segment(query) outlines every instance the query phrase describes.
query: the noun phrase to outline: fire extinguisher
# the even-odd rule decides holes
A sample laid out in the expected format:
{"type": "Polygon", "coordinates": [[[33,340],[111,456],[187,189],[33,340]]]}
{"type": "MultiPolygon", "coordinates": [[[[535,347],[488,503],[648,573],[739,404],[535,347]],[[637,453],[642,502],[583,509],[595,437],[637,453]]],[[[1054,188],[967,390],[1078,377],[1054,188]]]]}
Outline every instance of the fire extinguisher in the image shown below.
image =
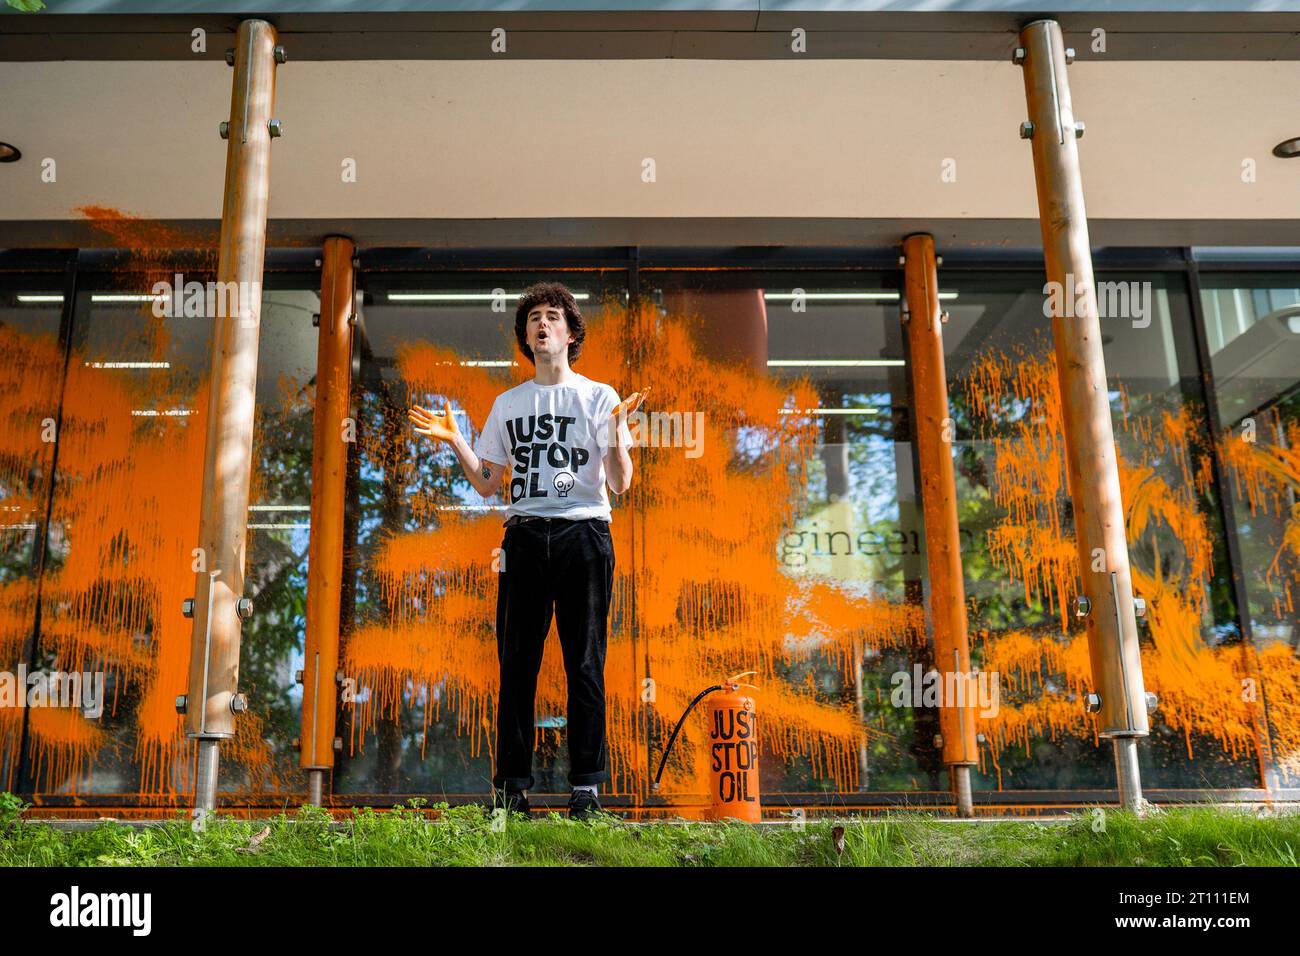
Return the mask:
{"type": "Polygon", "coordinates": [[[740,688],[759,689],[753,685],[739,682],[739,678],[756,675],[753,671],[738,674],[703,690],[691,701],[674,728],[664,752],[652,785],[652,791],[657,793],[667,758],[688,715],[705,696],[719,691],[723,693],[711,701],[709,718],[711,799],[709,816],[713,819],[729,818],[755,823],[761,820],[761,806],[759,790],[757,714],[754,698],[740,688]]]}

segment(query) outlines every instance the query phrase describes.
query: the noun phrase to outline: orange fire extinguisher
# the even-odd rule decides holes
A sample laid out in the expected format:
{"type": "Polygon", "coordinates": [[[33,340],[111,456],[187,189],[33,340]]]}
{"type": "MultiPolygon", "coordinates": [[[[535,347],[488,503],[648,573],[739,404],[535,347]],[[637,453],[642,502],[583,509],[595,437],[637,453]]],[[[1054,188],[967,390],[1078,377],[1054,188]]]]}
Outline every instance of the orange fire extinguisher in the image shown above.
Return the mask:
{"type": "Polygon", "coordinates": [[[757,713],[754,698],[740,688],[759,689],[753,685],[739,682],[739,678],[757,674],[751,671],[735,675],[702,691],[688,706],[677,723],[664,751],[652,788],[656,793],[669,754],[688,715],[704,696],[721,691],[711,702],[708,725],[710,745],[710,817],[714,819],[732,818],[756,824],[761,818],[761,806],[759,790],[757,713]]]}

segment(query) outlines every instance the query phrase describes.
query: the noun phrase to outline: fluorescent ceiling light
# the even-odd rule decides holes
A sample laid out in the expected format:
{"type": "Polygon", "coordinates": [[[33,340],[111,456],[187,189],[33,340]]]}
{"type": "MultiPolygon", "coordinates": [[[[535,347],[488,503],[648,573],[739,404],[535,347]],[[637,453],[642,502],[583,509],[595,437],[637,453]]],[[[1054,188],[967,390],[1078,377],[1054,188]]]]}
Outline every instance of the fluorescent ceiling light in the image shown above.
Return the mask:
{"type": "Polygon", "coordinates": [[[461,360],[456,362],[446,361],[440,361],[433,364],[442,365],[450,365],[454,364],[463,367],[507,367],[518,366],[517,362],[509,360],[461,360]]]}
{"type": "MultiPolygon", "coordinates": [[[[503,298],[518,298],[521,293],[504,293],[500,295],[489,293],[387,293],[386,300],[394,302],[472,302],[491,301],[503,298]]],[[[574,299],[581,301],[589,299],[590,294],[574,292],[574,299]]]]}
{"type": "Polygon", "coordinates": [[[110,303],[162,301],[169,297],[161,294],[144,294],[93,294],[91,298],[92,302],[110,303]]]}
{"type": "MultiPolygon", "coordinates": [[[[899,301],[899,293],[882,291],[878,292],[806,292],[801,294],[780,292],[765,292],[763,298],[767,301],[790,301],[798,298],[808,301],[899,301]]],[[[958,297],[958,292],[939,292],[938,299],[954,300],[958,297]]]]}
{"type": "Polygon", "coordinates": [[[821,359],[792,359],[782,360],[767,360],[768,367],[900,367],[905,365],[905,361],[901,359],[849,359],[843,360],[821,359]]]}
{"type": "Polygon", "coordinates": [[[109,362],[87,361],[83,363],[84,367],[100,369],[169,369],[171,366],[169,362],[135,362],[129,361],[109,362]]]}
{"type": "Polygon", "coordinates": [[[29,304],[48,303],[63,303],[63,296],[60,294],[19,294],[16,298],[19,303],[29,304]]]}
{"type": "Polygon", "coordinates": [[[768,301],[790,301],[797,298],[812,301],[897,301],[899,297],[898,292],[809,292],[799,293],[770,292],[764,291],[764,299],[768,301]]]}
{"type": "Polygon", "coordinates": [[[824,415],[879,415],[879,410],[873,407],[865,407],[863,408],[819,408],[803,410],[795,409],[780,409],[779,414],[801,414],[824,415]]]}

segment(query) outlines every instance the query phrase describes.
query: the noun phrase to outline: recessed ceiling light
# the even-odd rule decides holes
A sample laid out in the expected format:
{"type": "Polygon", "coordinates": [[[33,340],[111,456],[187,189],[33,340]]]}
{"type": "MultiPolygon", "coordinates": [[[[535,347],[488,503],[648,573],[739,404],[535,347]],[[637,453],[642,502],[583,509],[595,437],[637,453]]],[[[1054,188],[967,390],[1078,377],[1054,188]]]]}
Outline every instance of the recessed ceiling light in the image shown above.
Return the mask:
{"type": "Polygon", "coordinates": [[[1282,142],[1278,144],[1273,148],[1272,152],[1275,157],[1282,158],[1293,158],[1300,155],[1300,137],[1296,137],[1282,142]]]}
{"type": "Polygon", "coordinates": [[[0,142],[0,162],[17,162],[21,157],[21,153],[18,148],[8,143],[0,142]]]}

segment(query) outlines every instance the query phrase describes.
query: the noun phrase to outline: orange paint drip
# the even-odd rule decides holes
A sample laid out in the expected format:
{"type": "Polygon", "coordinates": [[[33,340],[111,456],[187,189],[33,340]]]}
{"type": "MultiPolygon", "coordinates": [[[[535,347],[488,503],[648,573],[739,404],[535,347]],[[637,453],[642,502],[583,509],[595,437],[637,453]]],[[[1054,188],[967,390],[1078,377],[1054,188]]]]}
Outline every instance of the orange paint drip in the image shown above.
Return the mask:
{"type": "Polygon", "coordinates": [[[1279,593],[1273,610],[1276,617],[1293,616],[1295,612],[1296,586],[1300,571],[1300,468],[1300,422],[1289,422],[1284,426],[1273,415],[1273,420],[1260,425],[1254,441],[1231,433],[1220,436],[1219,447],[1230,473],[1236,493],[1247,500],[1251,515],[1265,514],[1283,518],[1283,525],[1275,553],[1267,569],[1265,584],[1279,593]]]}
{"type": "Polygon", "coordinates": [[[87,773],[90,759],[105,744],[106,736],[92,721],[85,719],[80,712],[70,708],[50,707],[33,707],[28,710],[28,731],[33,777],[45,772],[46,778],[72,782],[74,794],[87,773]]]}
{"type": "MultiPolygon", "coordinates": [[[[0,485],[0,552],[7,568],[22,569],[31,566],[45,522],[53,456],[54,423],[57,417],[64,358],[55,334],[28,334],[9,324],[0,324],[0,354],[6,355],[6,372],[0,379],[0,485]]],[[[35,621],[38,591],[35,578],[20,572],[0,576],[0,669],[16,673],[35,621]]],[[[14,789],[24,711],[19,708],[0,708],[0,789],[14,789]]]]}
{"type": "MultiPolygon", "coordinates": [[[[982,721],[995,769],[998,752],[1013,745],[1028,749],[1032,736],[1096,736],[1094,721],[1078,703],[1092,687],[1086,640],[1064,612],[1075,591],[1075,544],[1062,523],[1061,504],[1068,493],[1054,356],[1012,355],[989,355],[978,363],[964,387],[981,435],[991,446],[993,465],[990,483],[993,499],[1005,518],[988,534],[992,560],[1022,586],[1026,601],[1041,597],[1061,611],[1060,634],[1016,631],[994,634],[984,631],[985,669],[1000,671],[1005,687],[1017,694],[1018,704],[1003,703],[996,717],[982,721]]],[[[1201,638],[1213,544],[1197,495],[1209,489],[1207,456],[1195,452],[1191,411],[1161,412],[1158,419],[1136,415],[1127,396],[1123,397],[1123,428],[1136,438],[1141,462],[1132,464],[1121,453],[1118,460],[1135,591],[1147,600],[1150,640],[1141,648],[1146,685],[1160,696],[1160,720],[1183,733],[1190,760],[1195,738],[1210,737],[1235,759],[1270,748],[1255,705],[1242,694],[1243,681],[1254,669],[1236,648],[1209,648],[1201,638]],[[1163,477],[1173,469],[1176,481],[1163,477]]],[[[1263,503],[1277,489],[1266,487],[1265,478],[1287,480],[1294,475],[1284,454],[1240,447],[1229,460],[1253,502],[1263,503]]],[[[1296,713],[1292,706],[1297,666],[1280,667],[1282,654],[1270,655],[1268,681],[1281,701],[1272,717],[1283,760],[1295,761],[1296,713]]]]}
{"type": "MultiPolygon", "coordinates": [[[[58,481],[53,493],[51,531],[53,558],[46,565],[42,586],[40,651],[53,654],[53,666],[63,671],[102,671],[117,689],[138,695],[134,716],[135,756],[141,767],[139,790],[169,800],[184,786],[192,746],[183,737],[173,700],[186,687],[192,623],[180,614],[182,599],[192,596],[208,394],[206,383],[191,392],[168,370],[152,370],[147,378],[91,367],[101,356],[74,351],[69,362],[58,441],[58,481]],[[141,416],[135,410],[188,408],[190,415],[141,416]]],[[[52,340],[28,338],[0,325],[0,347],[27,360],[8,372],[0,386],[0,411],[23,426],[4,430],[5,461],[47,461],[49,445],[42,446],[40,420],[56,411],[63,362],[52,340]]],[[[89,777],[95,752],[107,742],[107,730],[65,710],[31,709],[29,722],[38,790],[76,793],[89,777]]],[[[101,341],[114,341],[113,322],[123,324],[115,338],[140,343],[151,358],[164,358],[169,350],[166,324],[148,308],[96,315],[101,341]]],[[[34,618],[34,581],[19,579],[0,584],[0,653],[12,661],[34,618]]],[[[255,777],[271,760],[257,718],[247,716],[247,730],[222,753],[255,777]]],[[[44,518],[44,493],[34,486],[22,507],[44,518]]],[[[110,695],[102,717],[106,724],[122,718],[119,698],[110,695]]],[[[0,741],[18,733],[12,714],[0,716],[0,741]]],[[[14,487],[14,475],[5,475],[5,487],[14,487]]],[[[12,548],[18,539],[5,535],[5,545],[12,548]]]]}

